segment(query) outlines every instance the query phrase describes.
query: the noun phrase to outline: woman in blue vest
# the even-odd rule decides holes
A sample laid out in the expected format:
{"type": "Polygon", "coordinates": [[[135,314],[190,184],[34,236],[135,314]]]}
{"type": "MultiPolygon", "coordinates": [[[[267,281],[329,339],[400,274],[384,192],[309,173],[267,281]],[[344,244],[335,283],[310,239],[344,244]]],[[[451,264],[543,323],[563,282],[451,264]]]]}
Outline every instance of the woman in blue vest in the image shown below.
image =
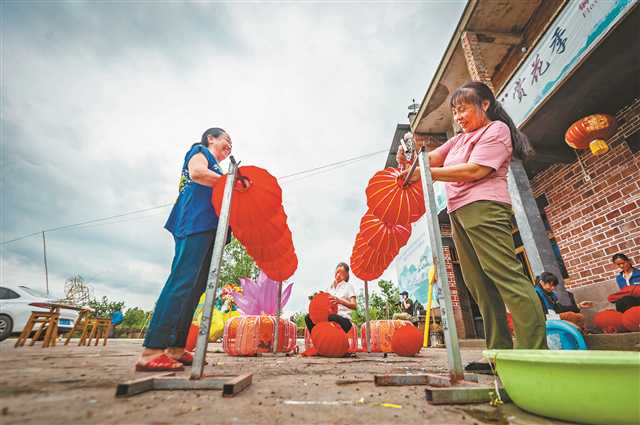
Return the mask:
{"type": "Polygon", "coordinates": [[[193,360],[193,354],[184,350],[188,331],[198,301],[206,285],[218,221],[218,217],[211,204],[212,188],[217,184],[223,173],[219,163],[230,155],[232,147],[231,139],[225,131],[219,128],[210,128],[204,132],[200,142],[193,145],[185,156],[179,185],[179,195],[164,227],[173,235],[175,242],[175,251],[170,274],[156,303],[153,315],[143,343],[144,349],[136,364],[136,371],[171,371],[182,370],[184,365],[190,365],[193,360]]]}

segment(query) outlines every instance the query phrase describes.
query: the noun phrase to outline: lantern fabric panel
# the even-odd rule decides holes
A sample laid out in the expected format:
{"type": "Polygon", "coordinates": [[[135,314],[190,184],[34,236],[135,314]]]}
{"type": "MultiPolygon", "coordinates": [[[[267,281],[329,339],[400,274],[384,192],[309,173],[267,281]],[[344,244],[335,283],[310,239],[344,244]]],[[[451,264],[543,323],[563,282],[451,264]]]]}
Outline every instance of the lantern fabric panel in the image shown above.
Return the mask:
{"type": "Polygon", "coordinates": [[[418,220],[425,212],[424,198],[420,181],[415,182],[403,188],[403,179],[399,169],[389,167],[376,173],[370,180],[365,191],[367,199],[367,205],[370,212],[387,223],[392,224],[407,225],[418,220]]]}
{"type": "MultiPolygon", "coordinates": [[[[389,353],[393,352],[392,342],[393,336],[396,330],[404,326],[409,325],[413,326],[410,321],[404,320],[370,320],[371,336],[371,352],[382,352],[389,353]]],[[[362,324],[361,329],[361,344],[363,348],[367,347],[366,338],[366,324],[362,324]]]]}
{"type": "MultiPolygon", "coordinates": [[[[235,356],[251,356],[261,353],[273,352],[273,341],[274,327],[276,320],[275,316],[259,315],[234,317],[226,322],[223,338],[223,349],[228,355],[235,356]]],[[[281,318],[279,322],[279,330],[277,351],[287,353],[295,351],[297,332],[296,326],[293,322],[281,318]]]]}

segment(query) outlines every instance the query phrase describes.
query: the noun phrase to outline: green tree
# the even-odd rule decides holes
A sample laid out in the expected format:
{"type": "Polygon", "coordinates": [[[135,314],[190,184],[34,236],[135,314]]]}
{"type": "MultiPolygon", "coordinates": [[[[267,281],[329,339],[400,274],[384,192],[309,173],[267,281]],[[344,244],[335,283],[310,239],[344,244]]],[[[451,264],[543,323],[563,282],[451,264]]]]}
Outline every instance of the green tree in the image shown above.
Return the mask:
{"type": "Polygon", "coordinates": [[[123,321],[120,326],[121,328],[141,330],[144,327],[147,317],[152,312],[147,312],[137,307],[129,308],[124,314],[123,321]]]}
{"type": "MultiPolygon", "coordinates": [[[[381,280],[377,282],[380,293],[372,289],[369,293],[369,314],[370,320],[379,320],[392,318],[394,313],[401,311],[399,304],[400,300],[398,287],[394,285],[392,281],[381,280]]],[[[365,320],[365,304],[364,295],[360,294],[357,298],[357,309],[351,313],[351,318],[355,325],[359,327],[365,320]]]]}
{"type": "Polygon", "coordinates": [[[123,301],[111,301],[105,296],[100,300],[94,298],[89,301],[88,306],[95,310],[94,316],[104,318],[110,317],[113,312],[122,309],[126,303],[123,301]]]}
{"type": "Polygon", "coordinates": [[[229,283],[240,284],[240,277],[247,277],[253,279],[258,278],[259,270],[253,259],[249,255],[244,247],[234,236],[231,241],[225,248],[223,255],[223,261],[220,272],[219,286],[229,283]]]}
{"type": "Polygon", "coordinates": [[[297,329],[303,329],[306,325],[305,321],[305,317],[306,313],[304,312],[296,312],[291,316],[290,320],[293,321],[296,325],[297,329]]]}

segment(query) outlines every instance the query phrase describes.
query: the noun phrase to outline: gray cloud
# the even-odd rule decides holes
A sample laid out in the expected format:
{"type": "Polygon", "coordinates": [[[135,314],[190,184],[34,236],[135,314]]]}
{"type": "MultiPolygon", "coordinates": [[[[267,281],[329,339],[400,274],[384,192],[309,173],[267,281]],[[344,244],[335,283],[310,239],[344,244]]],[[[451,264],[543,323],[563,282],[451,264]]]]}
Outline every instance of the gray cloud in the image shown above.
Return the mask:
{"type": "MultiPolygon", "coordinates": [[[[179,171],[184,153],[206,127],[222,125],[233,137],[235,155],[245,163],[262,166],[279,176],[389,147],[396,123],[406,121],[406,108],[412,97],[421,98],[465,3],[311,4],[128,3],[5,3],[3,103],[2,240],[35,231],[171,202],[176,196],[179,171]]],[[[51,232],[47,237],[51,287],[61,293],[65,278],[79,272],[95,285],[96,293],[125,299],[128,304],[151,308],[166,278],[173,252],[172,237],[162,229],[167,209],[115,220],[109,224],[51,232]]],[[[330,172],[283,181],[284,202],[300,261],[288,310],[305,309],[307,293],[328,285],[336,262],[348,260],[361,215],[366,211],[364,188],[370,176],[384,165],[385,156],[381,155],[330,172]]],[[[43,286],[41,239],[37,236],[3,246],[0,280],[43,286]]],[[[396,278],[392,267],[384,276],[396,278]]]]}

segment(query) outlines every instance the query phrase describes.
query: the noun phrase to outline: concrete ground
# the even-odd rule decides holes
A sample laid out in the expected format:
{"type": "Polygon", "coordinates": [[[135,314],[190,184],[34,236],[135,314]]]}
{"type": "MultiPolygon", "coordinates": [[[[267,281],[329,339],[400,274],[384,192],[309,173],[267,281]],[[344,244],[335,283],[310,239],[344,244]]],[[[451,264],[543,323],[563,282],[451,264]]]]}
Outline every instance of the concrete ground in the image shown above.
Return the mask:
{"type": "MultiPolygon", "coordinates": [[[[132,371],[134,363],[141,346],[141,340],[111,339],[106,346],[78,347],[73,339],[69,346],[60,345],[44,349],[39,345],[14,348],[14,338],[0,343],[0,425],[25,424],[168,424],[418,424],[518,424],[555,424],[564,423],[527,414],[510,403],[495,409],[488,404],[437,406],[426,403],[424,387],[375,387],[372,375],[383,373],[444,372],[446,368],[446,350],[430,349],[413,358],[390,355],[386,358],[356,357],[342,359],[290,357],[230,357],[221,352],[219,344],[210,344],[205,373],[216,374],[253,373],[253,385],[234,398],[222,398],[220,391],[163,391],[149,392],[123,399],[114,397],[117,383],[149,375],[132,371]],[[382,406],[384,402],[402,407],[382,406]]],[[[464,347],[462,354],[464,362],[480,358],[481,349],[464,347]]]]}

